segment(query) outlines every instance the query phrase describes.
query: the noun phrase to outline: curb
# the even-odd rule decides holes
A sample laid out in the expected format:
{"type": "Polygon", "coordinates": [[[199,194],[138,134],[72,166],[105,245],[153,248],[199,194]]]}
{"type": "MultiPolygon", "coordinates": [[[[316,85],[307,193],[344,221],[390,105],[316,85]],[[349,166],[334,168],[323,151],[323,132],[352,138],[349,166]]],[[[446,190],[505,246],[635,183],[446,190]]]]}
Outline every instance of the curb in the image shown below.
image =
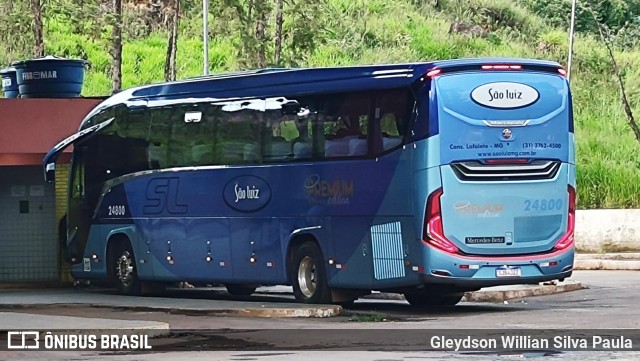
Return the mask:
{"type": "Polygon", "coordinates": [[[340,305],[321,305],[314,307],[295,308],[279,307],[240,308],[236,309],[227,308],[215,309],[200,309],[153,306],[139,306],[98,304],[86,303],[57,303],[48,305],[38,304],[6,305],[0,305],[0,313],[3,310],[14,310],[16,309],[27,310],[31,308],[64,307],[83,306],[87,307],[119,309],[142,312],[156,312],[160,311],[172,314],[221,316],[244,317],[275,318],[326,318],[338,316],[342,313],[343,309],[340,305]]]}
{"type": "MultiPolygon", "coordinates": [[[[545,284],[519,289],[490,290],[471,292],[466,292],[461,302],[485,302],[492,303],[503,302],[509,300],[537,296],[542,296],[578,290],[588,287],[583,286],[581,282],[577,281],[568,281],[561,284],[545,284]]],[[[369,299],[400,300],[406,300],[402,294],[388,293],[375,293],[362,298],[369,299]]]]}
{"type": "Polygon", "coordinates": [[[576,259],[574,262],[574,270],[619,270],[636,271],[640,271],[640,260],[621,260],[599,259],[576,259]]]}
{"type": "Polygon", "coordinates": [[[578,290],[585,288],[580,281],[574,281],[561,284],[538,285],[534,287],[519,289],[492,291],[467,292],[463,298],[463,301],[470,302],[501,302],[513,299],[517,299],[536,296],[541,296],[567,292],[578,290]]]}
{"type": "Polygon", "coordinates": [[[603,260],[621,260],[640,261],[640,253],[634,253],[628,252],[630,253],[576,253],[575,258],[577,260],[596,260],[594,259],[603,260]]]}
{"type": "Polygon", "coordinates": [[[578,253],[575,255],[574,270],[619,270],[636,271],[640,270],[640,253],[634,252],[628,252],[626,253],[578,253]]]}
{"type": "Polygon", "coordinates": [[[272,318],[325,318],[334,317],[340,315],[343,310],[341,306],[337,305],[329,305],[320,307],[298,309],[298,308],[252,309],[245,309],[233,310],[225,314],[231,316],[251,317],[272,318]]]}

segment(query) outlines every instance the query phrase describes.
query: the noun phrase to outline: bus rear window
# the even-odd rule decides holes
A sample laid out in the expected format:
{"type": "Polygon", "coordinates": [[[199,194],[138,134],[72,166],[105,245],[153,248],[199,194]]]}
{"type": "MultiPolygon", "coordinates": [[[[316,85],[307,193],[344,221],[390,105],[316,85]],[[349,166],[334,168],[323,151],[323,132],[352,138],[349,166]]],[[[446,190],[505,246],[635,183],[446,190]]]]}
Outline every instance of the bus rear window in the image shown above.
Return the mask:
{"type": "Polygon", "coordinates": [[[549,113],[549,109],[557,109],[561,107],[566,98],[557,95],[566,93],[566,80],[559,75],[518,71],[520,72],[487,72],[461,73],[439,76],[434,80],[439,102],[447,112],[454,113],[459,117],[466,117],[472,119],[484,118],[489,119],[530,119],[537,118],[549,113]]]}

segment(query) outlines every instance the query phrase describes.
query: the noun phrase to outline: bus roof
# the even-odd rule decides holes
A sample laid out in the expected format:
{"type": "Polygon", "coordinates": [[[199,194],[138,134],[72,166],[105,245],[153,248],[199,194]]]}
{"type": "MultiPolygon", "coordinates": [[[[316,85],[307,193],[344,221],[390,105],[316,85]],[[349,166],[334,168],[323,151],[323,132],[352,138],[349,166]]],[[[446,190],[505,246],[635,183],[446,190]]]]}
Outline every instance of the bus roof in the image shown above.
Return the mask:
{"type": "Polygon", "coordinates": [[[468,58],[430,62],[314,68],[272,68],[224,73],[172,82],[153,84],[128,89],[112,96],[99,105],[88,115],[86,119],[105,109],[118,104],[125,104],[130,107],[143,107],[181,102],[195,102],[223,100],[237,98],[313,94],[341,91],[351,91],[409,86],[433,69],[471,68],[487,64],[517,64],[525,67],[556,69],[561,68],[560,64],[550,61],[515,58],[468,58]]]}
{"type": "Polygon", "coordinates": [[[558,63],[553,61],[519,58],[464,58],[460,59],[457,59],[438,61],[432,63],[433,67],[443,69],[466,66],[478,66],[490,64],[521,65],[524,67],[530,66],[539,67],[546,67],[552,69],[557,69],[563,67],[558,63]]]}

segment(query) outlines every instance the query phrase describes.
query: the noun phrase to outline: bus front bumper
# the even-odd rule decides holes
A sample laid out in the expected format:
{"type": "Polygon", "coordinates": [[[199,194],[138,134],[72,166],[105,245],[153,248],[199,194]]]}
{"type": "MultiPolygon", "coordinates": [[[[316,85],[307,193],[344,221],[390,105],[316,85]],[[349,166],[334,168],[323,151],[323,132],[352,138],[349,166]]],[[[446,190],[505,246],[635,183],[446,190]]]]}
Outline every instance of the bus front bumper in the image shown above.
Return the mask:
{"type": "Polygon", "coordinates": [[[430,246],[426,255],[424,271],[421,277],[424,284],[445,284],[473,289],[484,287],[515,284],[534,284],[547,281],[565,279],[572,275],[575,251],[574,247],[545,254],[509,256],[467,256],[450,254],[430,246]]]}

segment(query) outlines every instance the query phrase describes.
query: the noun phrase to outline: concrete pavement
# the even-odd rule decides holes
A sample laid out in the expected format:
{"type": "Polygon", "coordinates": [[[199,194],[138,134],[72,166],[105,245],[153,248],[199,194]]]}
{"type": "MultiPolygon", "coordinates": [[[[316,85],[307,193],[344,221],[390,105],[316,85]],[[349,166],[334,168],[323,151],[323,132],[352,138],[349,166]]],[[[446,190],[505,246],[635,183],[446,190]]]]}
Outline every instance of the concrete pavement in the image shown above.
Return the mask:
{"type": "MultiPolygon", "coordinates": [[[[354,312],[373,312],[383,317],[390,316],[388,320],[369,320],[357,318],[326,320],[308,319],[286,320],[188,316],[157,313],[122,312],[112,309],[101,313],[101,317],[119,314],[128,319],[139,317],[167,322],[177,331],[170,337],[155,340],[152,353],[132,352],[103,352],[29,351],[0,354],[0,358],[18,360],[30,359],[47,360],[89,359],[138,360],[174,360],[178,359],[197,360],[213,359],[222,360],[255,359],[265,360],[338,359],[362,360],[383,359],[406,360],[420,358],[432,360],[448,359],[460,357],[471,360],[494,360],[512,358],[548,357],[565,360],[639,360],[640,353],[626,350],[561,352],[495,353],[481,351],[464,353],[423,351],[429,332],[438,332],[448,329],[453,331],[483,329],[492,334],[509,335],[515,330],[530,330],[533,336],[539,333],[546,334],[554,329],[580,337],[595,329],[607,335],[613,329],[628,329],[630,337],[637,337],[640,311],[635,306],[640,283],[634,271],[576,271],[574,278],[583,282],[589,289],[544,297],[534,297],[504,304],[470,303],[444,311],[414,311],[404,304],[371,300],[356,304],[354,312]],[[385,347],[414,347],[420,353],[404,354],[386,352],[361,354],[354,350],[358,347],[380,351],[385,347]],[[350,331],[364,339],[364,343],[357,343],[356,338],[346,337],[342,330],[350,331]],[[179,331],[200,329],[203,333],[181,335],[179,331]],[[315,355],[305,351],[322,349],[315,355]],[[315,337],[320,332],[324,337],[315,337]],[[403,337],[408,332],[411,337],[403,337]]],[[[265,296],[259,295],[251,298],[256,303],[265,296]]],[[[182,298],[176,297],[175,303],[179,303],[182,298]]],[[[86,306],[84,312],[92,312],[86,306]]]]}
{"type": "Polygon", "coordinates": [[[20,330],[44,330],[48,331],[63,330],[119,330],[119,333],[127,333],[136,330],[144,331],[145,334],[156,337],[170,335],[170,328],[168,323],[162,322],[134,320],[122,320],[98,318],[94,318],[33,314],[13,312],[0,312],[0,325],[3,330],[19,331],[20,330]]]}
{"type": "MultiPolygon", "coordinates": [[[[580,280],[575,280],[575,276],[563,282],[553,282],[537,285],[520,285],[502,286],[485,288],[479,291],[466,293],[462,301],[465,302],[501,302],[521,298],[559,293],[577,290],[583,288],[583,286],[580,280]]],[[[619,270],[640,271],[640,253],[613,253],[591,254],[580,253],[575,255],[574,270],[578,271],[583,270],[619,270]]],[[[404,300],[403,296],[399,294],[374,293],[366,298],[404,300]]]]}
{"type": "MultiPolygon", "coordinates": [[[[484,288],[478,291],[466,293],[461,302],[508,302],[508,300],[525,298],[528,297],[548,295],[573,291],[585,288],[581,282],[577,280],[566,280],[562,282],[549,282],[536,285],[518,285],[500,286],[484,288]]],[[[400,294],[393,294],[376,292],[364,298],[375,299],[383,299],[404,300],[404,296],[400,294]]]]}
{"type": "MultiPolygon", "coordinates": [[[[27,309],[31,307],[73,306],[78,305],[95,307],[97,309],[106,307],[140,311],[159,311],[177,314],[189,314],[246,317],[291,317],[320,318],[338,316],[342,311],[342,307],[335,305],[310,305],[294,303],[291,286],[259,287],[252,297],[231,297],[223,287],[215,287],[167,290],[169,297],[132,297],[119,295],[109,290],[101,289],[75,289],[69,288],[47,289],[36,288],[22,289],[5,289],[0,292],[0,310],[27,309]]],[[[462,302],[500,302],[512,299],[574,291],[583,288],[582,282],[574,279],[570,279],[563,282],[552,282],[534,285],[513,285],[484,288],[478,291],[465,294],[462,302]]],[[[405,300],[401,294],[375,292],[362,298],[376,299],[405,300]]]]}
{"type": "MultiPolygon", "coordinates": [[[[161,311],[178,314],[259,317],[330,317],[339,315],[343,310],[338,305],[303,305],[292,302],[291,286],[260,287],[253,297],[235,298],[227,295],[224,289],[212,288],[170,291],[170,297],[131,297],[116,295],[103,290],[45,289],[0,289],[0,309],[8,312],[0,312],[0,323],[3,329],[21,330],[30,328],[45,329],[140,329],[151,330],[159,335],[169,333],[169,325],[161,322],[126,320],[115,320],[99,318],[99,308],[104,307],[143,311],[161,311]],[[49,307],[62,305],[69,306],[80,305],[96,307],[96,318],[37,315],[23,312],[30,307],[49,307]],[[19,308],[21,312],[10,312],[19,308]]],[[[535,285],[519,285],[492,287],[465,294],[462,302],[509,302],[509,300],[578,290],[588,286],[588,280],[580,277],[586,273],[576,272],[572,278],[564,281],[535,285]]],[[[576,256],[576,269],[625,270],[640,270],[640,253],[621,253],[619,254],[580,254],[576,256]]],[[[398,294],[375,293],[365,298],[397,300],[404,300],[403,296],[398,294]]]]}
{"type": "Polygon", "coordinates": [[[343,309],[338,305],[307,305],[292,303],[290,299],[279,297],[259,295],[249,298],[232,298],[223,291],[214,289],[169,290],[170,297],[132,297],[113,294],[106,290],[60,288],[56,289],[4,289],[0,291],[0,309],[7,312],[0,312],[0,330],[120,330],[125,333],[143,330],[145,334],[152,336],[161,336],[170,334],[169,323],[146,321],[110,319],[100,318],[100,308],[122,309],[138,311],[158,311],[177,314],[258,317],[328,317],[337,316],[343,309]],[[75,317],[24,313],[31,308],[48,308],[61,306],[69,307],[78,306],[88,306],[96,308],[95,317],[75,317]]]}
{"type": "MultiPolygon", "coordinates": [[[[155,335],[164,335],[170,333],[169,324],[161,322],[104,319],[100,317],[100,308],[110,308],[140,311],[160,311],[174,314],[259,317],[330,317],[339,315],[343,310],[339,305],[308,305],[293,303],[290,286],[260,287],[254,296],[247,298],[230,298],[222,288],[207,288],[169,291],[172,297],[132,297],[117,295],[104,290],[40,289],[1,290],[0,295],[0,311],[0,323],[3,329],[10,330],[37,329],[43,330],[68,329],[103,329],[144,330],[155,335]],[[60,307],[89,306],[96,308],[96,317],[89,318],[33,314],[25,313],[30,308],[60,307]]],[[[463,302],[501,302],[511,299],[565,292],[582,288],[582,284],[577,281],[566,281],[555,285],[522,285],[493,287],[466,294],[463,302]]],[[[403,295],[393,294],[375,293],[368,298],[403,300],[403,295]]]]}
{"type": "Polygon", "coordinates": [[[5,310],[66,305],[79,305],[97,307],[122,308],[139,311],[160,311],[179,314],[189,314],[256,317],[330,317],[338,315],[342,309],[339,305],[307,305],[294,303],[289,299],[278,297],[268,297],[262,296],[232,298],[221,289],[211,288],[200,288],[196,289],[168,290],[169,297],[134,297],[118,295],[102,289],[54,289],[42,290],[34,289],[12,290],[3,290],[0,294],[0,308],[5,310]]]}

